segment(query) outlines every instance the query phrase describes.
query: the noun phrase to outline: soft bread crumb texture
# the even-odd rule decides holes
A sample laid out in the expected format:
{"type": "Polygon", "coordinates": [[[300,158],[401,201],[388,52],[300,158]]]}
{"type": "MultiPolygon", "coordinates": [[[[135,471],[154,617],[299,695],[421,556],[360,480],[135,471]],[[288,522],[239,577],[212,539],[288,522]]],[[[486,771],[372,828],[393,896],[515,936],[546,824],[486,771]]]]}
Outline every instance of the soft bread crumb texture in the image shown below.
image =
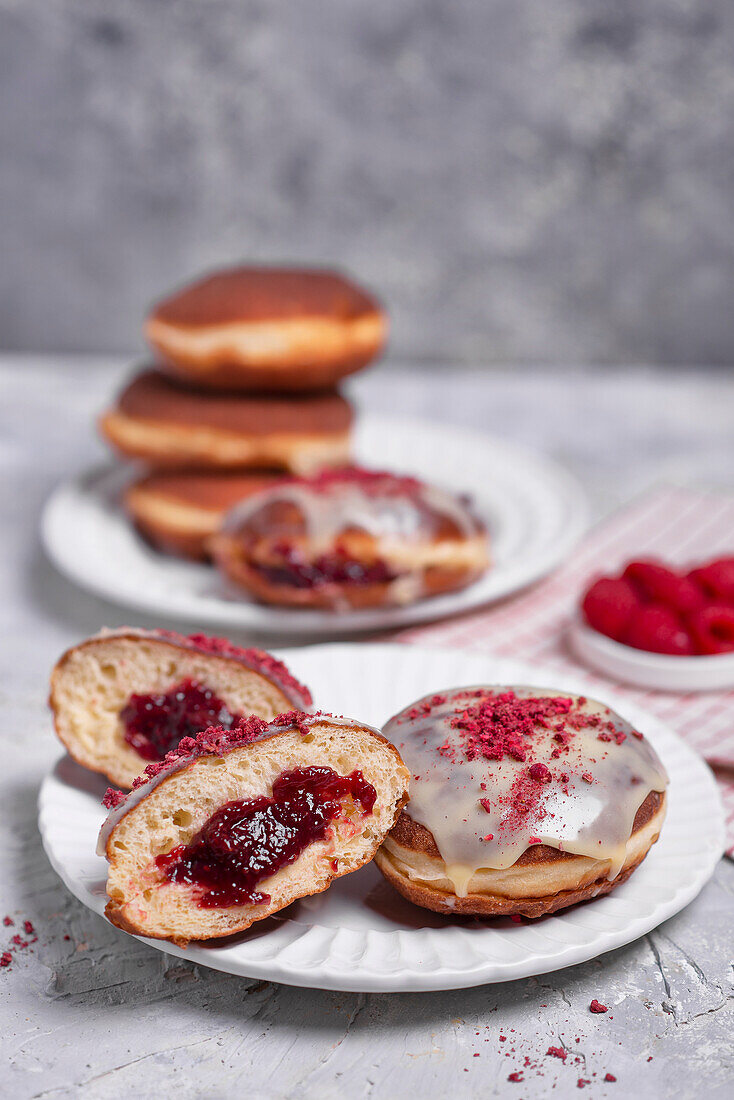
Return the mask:
{"type": "Polygon", "coordinates": [[[260,741],[235,749],[221,757],[203,756],[163,780],[121,819],[106,842],[109,865],[107,917],[115,924],[130,932],[180,943],[228,935],[243,930],[301,897],[324,891],[335,878],[354,871],[372,859],[406,801],[409,775],[394,747],[367,727],[333,724],[326,719],[312,725],[307,737],[292,729],[278,731],[260,741]],[[270,902],[215,909],[198,908],[194,887],[165,881],[155,864],[156,857],[192,840],[214,812],[228,802],[271,794],[273,781],[286,770],[323,765],[345,776],[358,769],[378,792],[373,812],[367,815],[349,797],[343,801],[344,813],[332,823],[324,839],[309,845],[295,861],[261,882],[257,888],[270,895],[270,902]]]}
{"type": "Polygon", "coordinates": [[[115,785],[128,789],[149,762],[142,757],[124,740],[124,728],[119,716],[132,694],[154,694],[166,692],[183,680],[194,680],[213,690],[233,713],[246,716],[253,714],[267,720],[292,709],[293,703],[273,681],[231,658],[196,653],[162,640],[123,637],[107,639],[93,639],[71,650],[62,657],[52,673],[50,699],[57,734],[74,760],[91,770],[104,774],[115,785]]]}

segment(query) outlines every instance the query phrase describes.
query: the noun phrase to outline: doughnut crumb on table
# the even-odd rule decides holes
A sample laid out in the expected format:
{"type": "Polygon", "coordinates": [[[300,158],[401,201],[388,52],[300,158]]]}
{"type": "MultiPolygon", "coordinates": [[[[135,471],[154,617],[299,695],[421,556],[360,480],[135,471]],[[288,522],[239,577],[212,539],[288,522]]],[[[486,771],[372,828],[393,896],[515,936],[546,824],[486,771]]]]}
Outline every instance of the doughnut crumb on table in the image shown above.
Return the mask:
{"type": "Polygon", "coordinates": [[[667,774],[644,735],[603,704],[587,698],[527,687],[480,686],[447,690],[420,699],[389,720],[382,732],[399,750],[411,774],[410,801],[375,858],[380,871],[399,892],[416,904],[441,913],[478,916],[517,915],[536,918],[609,892],[629,877],[658,838],[665,814],[667,774]]]}
{"type": "Polygon", "coordinates": [[[124,502],[127,513],[145,539],[161,552],[204,562],[210,557],[209,540],[219,529],[225,515],[238,503],[282,480],[286,474],[265,471],[251,472],[159,472],[148,474],[130,484],[124,493],[124,502]]]}
{"type": "Polygon", "coordinates": [[[232,731],[214,728],[184,741],[159,764],[151,764],[127,797],[110,789],[104,801],[111,812],[100,833],[98,852],[109,860],[107,916],[113,924],[135,934],[172,940],[178,944],[228,935],[245,929],[302,897],[322,892],[336,879],[370,862],[406,800],[409,775],[396,750],[375,729],[347,719],[291,712],[269,724],[253,716],[232,731]]]}
{"type": "Polygon", "coordinates": [[[148,631],[125,628],[103,632],[74,646],[61,657],[52,671],[49,702],[53,714],[55,731],[73,759],[90,770],[101,773],[118,786],[128,788],[149,762],[162,760],[185,737],[190,737],[213,725],[235,728],[251,715],[268,720],[289,709],[307,710],[312,706],[311,692],[294,678],[284,664],[262,650],[240,648],[223,639],[198,634],[186,636],[163,630],[148,631]]]}
{"type": "Polygon", "coordinates": [[[145,335],[160,359],[162,367],[178,377],[202,387],[238,390],[306,391],[331,387],[342,377],[360,369],[381,353],[387,334],[387,318],[376,300],[340,273],[308,269],[265,267],[240,267],[215,272],[187,286],[155,305],[145,323],[145,335]]]}
{"type": "Polygon", "coordinates": [[[310,474],[325,466],[342,465],[350,459],[353,410],[348,401],[334,390],[310,394],[242,394],[199,391],[182,386],[157,370],[147,369],[138,373],[121,392],[114,406],[101,417],[99,424],[103,437],[124,457],[142,460],[152,469],[187,470],[215,469],[222,470],[265,469],[285,470],[295,474],[310,474]]]}
{"type": "Polygon", "coordinates": [[[221,532],[210,541],[215,562],[230,580],[263,603],[334,610],[401,605],[465,587],[480,577],[490,565],[487,530],[465,502],[445,490],[408,477],[354,467],[325,471],[311,478],[294,479],[266,491],[234,508],[224,521],[221,532]]]}

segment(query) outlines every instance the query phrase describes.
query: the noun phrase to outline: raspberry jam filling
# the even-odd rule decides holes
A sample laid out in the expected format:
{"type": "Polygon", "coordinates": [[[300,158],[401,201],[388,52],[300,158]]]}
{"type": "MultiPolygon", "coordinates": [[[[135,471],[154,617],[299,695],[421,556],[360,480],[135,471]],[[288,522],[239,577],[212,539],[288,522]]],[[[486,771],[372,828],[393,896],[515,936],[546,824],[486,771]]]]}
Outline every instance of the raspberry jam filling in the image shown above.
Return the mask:
{"type": "Polygon", "coordinates": [[[240,719],[239,715],[231,713],[223,701],[209,688],[192,680],[184,680],[165,693],[144,695],[133,694],[120,713],[120,718],[125,728],[124,739],[145,760],[158,761],[178,745],[182,738],[195,736],[202,731],[214,726],[232,729],[240,719]]]}
{"type": "Polygon", "coordinates": [[[271,583],[288,585],[303,589],[310,589],[329,584],[344,584],[365,585],[375,583],[384,583],[394,580],[396,576],[385,563],[379,560],[369,563],[364,563],[340,554],[323,555],[310,562],[293,548],[283,551],[282,563],[265,565],[256,563],[255,569],[271,583]]]}
{"type": "Polygon", "coordinates": [[[307,846],[324,838],[331,823],[343,813],[342,800],[348,797],[360,804],[365,815],[372,813],[377,792],[358,769],[343,777],[328,767],[313,766],[285,771],[273,782],[272,795],[229,802],[214,813],[188,845],[180,845],[168,853],[156,858],[156,864],[169,882],[194,885],[200,892],[197,904],[204,909],[267,903],[269,895],[257,890],[257,885],[283,867],[295,861],[307,846]]]}

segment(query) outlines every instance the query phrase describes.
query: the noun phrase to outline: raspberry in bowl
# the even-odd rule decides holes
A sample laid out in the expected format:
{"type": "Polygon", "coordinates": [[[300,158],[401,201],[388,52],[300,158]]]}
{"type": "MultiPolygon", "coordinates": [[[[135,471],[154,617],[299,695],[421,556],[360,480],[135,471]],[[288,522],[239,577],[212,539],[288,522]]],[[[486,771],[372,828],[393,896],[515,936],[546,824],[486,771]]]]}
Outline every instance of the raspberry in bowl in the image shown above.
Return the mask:
{"type": "Polygon", "coordinates": [[[580,616],[572,628],[570,639],[575,654],[588,665],[614,678],[648,688],[669,691],[711,690],[734,687],[734,555],[683,568],[652,558],[630,560],[618,574],[597,577],[586,588],[580,602],[580,616]]]}

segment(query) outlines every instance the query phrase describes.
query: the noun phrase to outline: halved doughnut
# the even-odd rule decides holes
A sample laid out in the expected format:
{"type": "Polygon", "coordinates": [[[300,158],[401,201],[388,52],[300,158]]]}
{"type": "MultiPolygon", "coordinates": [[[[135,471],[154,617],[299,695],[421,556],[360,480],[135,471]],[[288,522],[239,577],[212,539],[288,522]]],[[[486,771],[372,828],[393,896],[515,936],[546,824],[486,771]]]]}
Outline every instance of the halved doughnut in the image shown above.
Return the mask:
{"type": "Polygon", "coordinates": [[[294,479],[266,490],[233,509],[210,544],[216,564],[233,581],[264,603],[338,610],[407,604],[423,598],[464,587],[476,580],[489,566],[488,539],[484,526],[464,501],[444,490],[409,477],[354,467],[322,472],[313,478],[294,479]]]}
{"type": "Polygon", "coordinates": [[[51,675],[50,698],[56,733],[72,757],[86,768],[101,773],[118,786],[129,787],[148,762],[162,759],[185,736],[193,736],[212,724],[233,726],[251,714],[269,720],[286,710],[311,708],[311,693],[292,676],[284,664],[262,650],[237,648],[226,640],[200,635],[184,636],[165,631],[146,631],[125,628],[101,633],[71,648],[59,659],[51,675]]]}
{"type": "Polygon", "coordinates": [[[667,776],[657,754],[641,733],[603,704],[582,696],[524,687],[482,686],[437,692],[410,705],[386,724],[383,732],[397,746],[411,772],[411,800],[375,858],[379,869],[397,890],[417,905],[442,913],[480,916],[521,915],[534,918],[610,892],[629,877],[658,838],[665,817],[667,776]]]}
{"type": "Polygon", "coordinates": [[[344,276],[332,271],[269,267],[239,267],[213,273],[189,285],[155,305],[145,324],[145,334],[167,371],[202,388],[240,390],[307,391],[333,386],[340,378],[364,367],[384,348],[388,319],[375,299],[344,276]]]}
{"type": "Polygon", "coordinates": [[[395,749],[376,730],[351,720],[292,712],[269,724],[253,717],[236,731],[210,730],[186,741],[160,765],[151,765],[128,797],[108,791],[107,805],[113,808],[101,832],[98,850],[109,862],[107,915],[112,923],[132,933],[171,940],[179,944],[237,933],[302,897],[322,892],[337,878],[356,870],[372,859],[407,798],[408,773],[395,749]]]}

